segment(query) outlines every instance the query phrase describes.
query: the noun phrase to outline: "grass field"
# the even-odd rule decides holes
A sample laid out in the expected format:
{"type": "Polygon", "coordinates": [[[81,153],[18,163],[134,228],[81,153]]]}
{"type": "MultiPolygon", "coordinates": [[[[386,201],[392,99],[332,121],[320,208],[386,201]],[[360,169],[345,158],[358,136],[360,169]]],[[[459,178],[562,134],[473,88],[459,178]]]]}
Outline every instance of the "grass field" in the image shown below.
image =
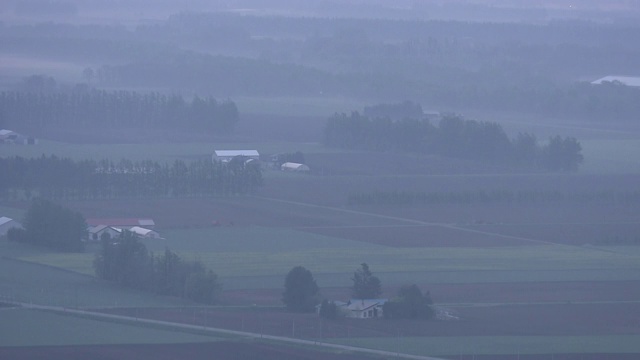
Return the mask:
{"type": "Polygon", "coordinates": [[[331,343],[335,343],[391,351],[397,351],[417,355],[444,356],[456,356],[462,354],[486,355],[513,354],[515,360],[517,354],[525,355],[529,354],[604,353],[640,353],[640,335],[594,336],[486,336],[464,337],[403,337],[401,333],[398,338],[369,338],[330,340],[331,343]]]}
{"type": "Polygon", "coordinates": [[[640,173],[640,158],[636,155],[640,154],[640,140],[636,139],[590,139],[581,141],[583,149],[583,155],[585,159],[580,171],[586,173],[640,173]]]}
{"type": "MultiPolygon", "coordinates": [[[[627,251],[625,247],[588,247],[557,245],[514,246],[483,248],[427,248],[395,248],[317,235],[288,229],[254,227],[234,228],[175,229],[165,232],[166,240],[144,240],[150,250],[159,253],[168,247],[187,260],[199,260],[215,271],[224,282],[235,283],[262,279],[262,287],[280,287],[285,274],[294,266],[303,265],[324,281],[323,286],[348,286],[350,275],[360,263],[367,262],[382,279],[391,282],[397,282],[404,278],[408,281],[449,282],[526,281],[627,280],[640,279],[640,271],[637,252],[627,251]]],[[[93,274],[92,264],[93,254],[37,253],[30,254],[21,253],[19,259],[62,268],[84,274],[93,274]]]]}
{"type": "Polygon", "coordinates": [[[55,313],[17,308],[13,308],[1,311],[2,322],[0,320],[0,346],[32,346],[65,345],[125,344],[152,344],[209,342],[218,340],[213,337],[159,329],[120,323],[101,321],[73,316],[67,316],[55,313]]]}

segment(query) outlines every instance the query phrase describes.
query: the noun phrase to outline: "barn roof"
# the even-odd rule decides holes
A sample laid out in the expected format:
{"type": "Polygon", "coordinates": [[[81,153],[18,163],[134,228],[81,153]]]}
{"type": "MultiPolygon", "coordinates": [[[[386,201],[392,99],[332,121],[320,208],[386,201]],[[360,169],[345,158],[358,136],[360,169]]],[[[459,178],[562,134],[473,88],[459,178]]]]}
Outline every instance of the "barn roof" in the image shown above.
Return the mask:
{"type": "Polygon", "coordinates": [[[349,303],[347,303],[347,308],[352,311],[362,311],[378,305],[382,305],[388,301],[387,299],[351,299],[349,303]]]}
{"type": "Polygon", "coordinates": [[[228,157],[243,156],[247,156],[249,157],[254,156],[259,156],[259,154],[257,150],[215,150],[215,155],[219,157],[228,157]]]}
{"type": "Polygon", "coordinates": [[[87,224],[91,226],[105,225],[110,226],[154,226],[155,224],[153,220],[149,218],[92,218],[86,220],[87,224]]]}
{"type": "Polygon", "coordinates": [[[620,76],[607,76],[600,79],[594,81],[590,84],[601,84],[605,82],[612,82],[616,81],[628,86],[639,87],[640,87],[640,77],[620,76]]]}

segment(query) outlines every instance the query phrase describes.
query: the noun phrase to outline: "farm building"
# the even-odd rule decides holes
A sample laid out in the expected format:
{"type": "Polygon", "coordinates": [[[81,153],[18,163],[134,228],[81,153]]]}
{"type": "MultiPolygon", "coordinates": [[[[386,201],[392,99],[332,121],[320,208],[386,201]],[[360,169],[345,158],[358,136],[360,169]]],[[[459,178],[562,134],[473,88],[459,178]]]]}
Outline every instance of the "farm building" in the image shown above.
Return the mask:
{"type": "Polygon", "coordinates": [[[10,228],[22,228],[22,226],[19,222],[8,217],[0,217],[0,236],[2,236],[6,235],[10,228]]]}
{"type": "MultiPolygon", "coordinates": [[[[362,319],[375,318],[379,318],[383,316],[383,305],[389,300],[385,299],[352,299],[347,302],[337,301],[332,302],[336,305],[338,313],[343,316],[350,318],[362,319]]],[[[318,310],[319,312],[319,305],[318,310]]]]}
{"type": "Polygon", "coordinates": [[[127,230],[132,232],[138,236],[138,237],[145,238],[156,238],[154,239],[160,238],[159,234],[155,231],[148,229],[136,226],[135,226],[127,230]]]}
{"type": "Polygon", "coordinates": [[[281,165],[281,170],[283,171],[298,172],[308,172],[311,170],[310,169],[307,165],[303,164],[290,162],[286,162],[281,165]]]}
{"type": "Polygon", "coordinates": [[[129,229],[135,226],[139,226],[147,228],[152,228],[155,226],[155,222],[149,218],[91,218],[86,220],[87,224],[92,227],[95,227],[100,225],[104,225],[112,227],[117,228],[129,229]]]}
{"type": "Polygon", "coordinates": [[[599,85],[609,82],[613,83],[617,83],[629,86],[636,87],[640,87],[640,77],[618,76],[607,76],[594,81],[590,84],[599,85]]]}
{"type": "Polygon", "coordinates": [[[11,144],[15,144],[34,145],[38,143],[37,139],[19,134],[13,131],[5,129],[0,129],[0,144],[2,143],[11,144]]]}
{"type": "Polygon", "coordinates": [[[100,241],[102,237],[105,232],[111,238],[118,237],[122,230],[106,225],[99,225],[88,229],[89,237],[89,241],[100,241]]]}
{"type": "Polygon", "coordinates": [[[257,150],[215,150],[212,156],[212,161],[219,161],[225,163],[229,162],[234,158],[239,156],[247,158],[250,160],[259,161],[260,156],[257,150]]]}

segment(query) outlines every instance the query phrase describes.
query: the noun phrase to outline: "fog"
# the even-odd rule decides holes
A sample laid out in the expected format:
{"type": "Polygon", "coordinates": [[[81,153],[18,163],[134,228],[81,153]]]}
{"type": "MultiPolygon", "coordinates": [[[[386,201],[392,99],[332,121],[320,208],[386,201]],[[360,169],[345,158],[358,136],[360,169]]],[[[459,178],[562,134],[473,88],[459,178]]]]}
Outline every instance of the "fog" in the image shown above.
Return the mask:
{"type": "Polygon", "coordinates": [[[640,3],[630,0],[398,0],[269,0],[156,0],[4,0],[0,10],[0,358],[215,359],[317,359],[420,358],[455,359],[634,359],[640,354],[640,59],[640,3]]]}

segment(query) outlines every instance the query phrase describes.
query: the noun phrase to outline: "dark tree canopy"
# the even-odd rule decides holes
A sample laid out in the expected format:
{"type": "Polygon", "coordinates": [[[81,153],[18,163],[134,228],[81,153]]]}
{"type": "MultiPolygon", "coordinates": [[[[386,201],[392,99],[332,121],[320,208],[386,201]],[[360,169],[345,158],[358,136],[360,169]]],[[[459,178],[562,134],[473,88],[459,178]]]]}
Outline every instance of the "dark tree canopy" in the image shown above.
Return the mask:
{"type": "Polygon", "coordinates": [[[353,297],[357,299],[372,299],[376,298],[382,294],[380,279],[372,274],[367,263],[362,263],[360,268],[354,272],[352,291],[353,297]]]}
{"type": "Polygon", "coordinates": [[[285,288],[282,300],[288,310],[298,312],[313,312],[318,302],[319,293],[319,289],[311,272],[307,269],[301,266],[297,266],[290,270],[285,279],[285,288]]]}
{"type": "Polygon", "coordinates": [[[397,319],[432,319],[435,315],[435,311],[430,307],[433,303],[429,293],[423,294],[416,284],[408,286],[403,286],[399,289],[397,297],[387,302],[383,306],[384,318],[397,319]]]}
{"type": "Polygon", "coordinates": [[[123,286],[156,293],[158,294],[182,297],[197,302],[211,304],[217,302],[221,287],[216,274],[197,261],[190,262],[182,260],[177,254],[168,249],[161,255],[155,256],[147,251],[146,246],[140,242],[135,234],[126,230],[116,239],[103,238],[101,250],[96,254],[93,265],[97,277],[103,279],[115,282],[123,286]]]}
{"type": "Polygon", "coordinates": [[[555,136],[545,145],[539,144],[534,134],[524,133],[519,134],[513,139],[509,139],[502,126],[495,122],[470,120],[456,115],[445,115],[436,126],[422,118],[405,118],[393,122],[389,117],[369,118],[356,112],[348,116],[344,114],[336,114],[328,119],[324,131],[324,144],[331,147],[377,151],[392,151],[404,153],[420,153],[433,154],[516,167],[530,168],[554,171],[575,171],[582,162],[581,145],[575,138],[555,136]]]}
{"type": "Polygon", "coordinates": [[[40,198],[35,198],[25,215],[24,224],[24,231],[12,232],[9,237],[9,240],[22,241],[36,245],[44,246],[64,251],[78,252],[84,249],[83,239],[87,237],[87,226],[84,217],[79,213],[63,207],[48,200],[40,198]]]}

